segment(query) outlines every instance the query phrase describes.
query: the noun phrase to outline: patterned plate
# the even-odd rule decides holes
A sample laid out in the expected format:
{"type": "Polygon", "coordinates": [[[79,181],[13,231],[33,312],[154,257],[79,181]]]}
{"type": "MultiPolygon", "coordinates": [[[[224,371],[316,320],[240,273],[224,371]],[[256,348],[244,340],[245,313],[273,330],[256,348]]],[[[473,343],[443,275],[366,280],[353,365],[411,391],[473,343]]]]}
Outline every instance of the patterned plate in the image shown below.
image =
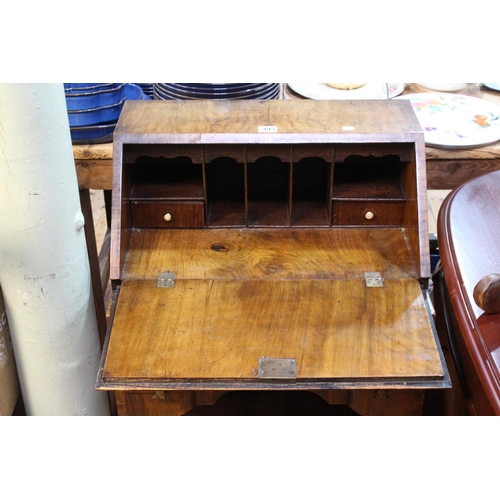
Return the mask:
{"type": "Polygon", "coordinates": [[[426,144],[441,147],[464,148],[486,145],[500,140],[500,105],[478,98],[459,94],[439,93],[418,93],[398,97],[398,99],[409,99],[412,104],[424,132],[426,144]]]}

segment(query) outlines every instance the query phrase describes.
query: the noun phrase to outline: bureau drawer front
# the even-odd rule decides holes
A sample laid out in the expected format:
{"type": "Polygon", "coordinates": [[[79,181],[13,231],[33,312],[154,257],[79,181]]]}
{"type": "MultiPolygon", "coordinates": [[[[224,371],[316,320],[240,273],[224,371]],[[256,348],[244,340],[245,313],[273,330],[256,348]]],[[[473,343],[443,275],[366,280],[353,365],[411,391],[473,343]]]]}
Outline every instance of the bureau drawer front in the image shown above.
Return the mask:
{"type": "Polygon", "coordinates": [[[386,200],[382,201],[378,200],[333,200],[333,225],[351,225],[398,226],[402,225],[404,220],[405,200],[386,200]]]}
{"type": "Polygon", "coordinates": [[[135,227],[152,228],[204,228],[204,205],[202,201],[198,202],[173,202],[131,201],[133,221],[135,227]]]}

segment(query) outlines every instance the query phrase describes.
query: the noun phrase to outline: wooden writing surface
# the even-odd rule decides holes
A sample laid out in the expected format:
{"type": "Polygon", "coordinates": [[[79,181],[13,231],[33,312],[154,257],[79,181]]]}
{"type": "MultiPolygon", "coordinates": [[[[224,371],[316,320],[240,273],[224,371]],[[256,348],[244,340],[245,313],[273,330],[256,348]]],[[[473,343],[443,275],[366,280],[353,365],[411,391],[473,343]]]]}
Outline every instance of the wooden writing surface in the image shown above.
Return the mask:
{"type": "Polygon", "coordinates": [[[299,379],[341,379],[346,381],[364,378],[395,381],[410,377],[419,380],[443,378],[443,371],[420,288],[414,280],[390,280],[381,288],[367,288],[363,280],[244,280],[179,280],[173,288],[157,288],[155,281],[130,281],[123,285],[119,299],[104,377],[121,379],[256,379],[259,357],[294,358],[297,363],[297,374],[299,379]]]}
{"type": "Polygon", "coordinates": [[[299,379],[335,379],[356,383],[361,379],[401,384],[404,379],[423,382],[443,379],[443,370],[432,327],[415,271],[415,266],[402,231],[398,229],[358,230],[338,230],[215,230],[137,231],[132,239],[114,319],[103,376],[118,383],[122,380],[142,379],[154,382],[170,380],[202,379],[206,381],[235,380],[257,380],[258,358],[263,357],[296,358],[299,379]],[[157,275],[167,270],[175,274],[174,288],[158,288],[157,275]],[[367,287],[363,272],[381,272],[383,287],[367,287]]]}

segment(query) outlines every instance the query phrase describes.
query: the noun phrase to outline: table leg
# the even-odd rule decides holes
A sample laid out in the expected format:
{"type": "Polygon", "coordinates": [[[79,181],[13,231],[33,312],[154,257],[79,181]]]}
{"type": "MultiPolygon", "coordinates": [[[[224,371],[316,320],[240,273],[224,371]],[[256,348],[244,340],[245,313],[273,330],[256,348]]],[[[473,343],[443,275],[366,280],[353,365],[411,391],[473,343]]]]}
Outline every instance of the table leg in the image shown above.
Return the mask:
{"type": "Polygon", "coordinates": [[[101,342],[101,346],[103,345],[106,332],[106,313],[104,301],[103,290],[95,233],[90,195],[89,189],[80,189],[80,200],[82,212],[85,220],[85,232],[87,248],[89,259],[91,279],[93,293],[98,327],[99,337],[101,342]]]}

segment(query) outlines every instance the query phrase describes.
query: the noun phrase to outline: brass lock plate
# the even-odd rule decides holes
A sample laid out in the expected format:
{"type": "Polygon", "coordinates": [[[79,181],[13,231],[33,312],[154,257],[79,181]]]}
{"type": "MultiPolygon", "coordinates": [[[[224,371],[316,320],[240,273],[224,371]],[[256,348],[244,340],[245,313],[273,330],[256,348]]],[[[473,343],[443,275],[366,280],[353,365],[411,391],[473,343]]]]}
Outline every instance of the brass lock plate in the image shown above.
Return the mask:
{"type": "Polygon", "coordinates": [[[297,373],[296,360],[293,358],[281,358],[263,357],[259,359],[259,363],[258,378],[266,380],[295,380],[297,377],[297,373]]]}

